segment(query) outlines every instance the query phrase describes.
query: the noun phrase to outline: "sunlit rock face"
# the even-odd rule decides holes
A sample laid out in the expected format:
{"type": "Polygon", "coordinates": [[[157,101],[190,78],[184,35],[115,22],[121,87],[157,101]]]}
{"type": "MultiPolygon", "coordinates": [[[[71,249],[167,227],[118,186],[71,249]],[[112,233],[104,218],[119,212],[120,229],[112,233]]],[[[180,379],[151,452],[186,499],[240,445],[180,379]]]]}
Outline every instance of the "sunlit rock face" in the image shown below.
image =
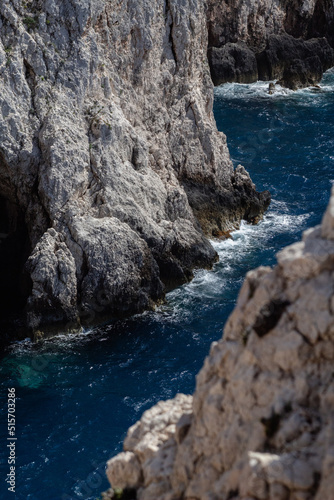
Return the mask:
{"type": "MultiPolygon", "coordinates": [[[[195,267],[210,267],[217,257],[206,236],[237,226],[242,218],[254,221],[269,205],[269,193],[258,194],[243,168],[234,173],[224,134],[217,132],[212,111],[213,91],[207,60],[207,30],[203,0],[171,1],[35,0],[24,3],[4,0],[0,6],[0,159],[1,257],[11,255],[17,240],[22,251],[15,259],[15,268],[19,270],[10,300],[13,304],[17,293],[27,308],[28,325],[36,331],[45,329],[47,324],[65,324],[70,328],[99,315],[127,315],[150,308],[163,297],[165,290],[189,280],[195,267]]],[[[9,276],[2,289],[8,290],[9,276]]]]}
{"type": "Polygon", "coordinates": [[[193,397],[179,395],[174,399],[157,405],[144,413],[142,419],[129,429],[123,452],[108,462],[107,474],[112,487],[135,488],[138,500],[170,500],[174,499],[223,500],[233,499],[240,500],[320,500],[332,498],[334,489],[334,425],[333,404],[334,387],[333,372],[334,346],[334,191],[321,225],[305,232],[302,241],[286,248],[277,255],[278,263],[275,268],[261,267],[248,273],[239,295],[238,302],[224,329],[223,339],[212,344],[210,353],[197,377],[197,384],[193,397]]]}

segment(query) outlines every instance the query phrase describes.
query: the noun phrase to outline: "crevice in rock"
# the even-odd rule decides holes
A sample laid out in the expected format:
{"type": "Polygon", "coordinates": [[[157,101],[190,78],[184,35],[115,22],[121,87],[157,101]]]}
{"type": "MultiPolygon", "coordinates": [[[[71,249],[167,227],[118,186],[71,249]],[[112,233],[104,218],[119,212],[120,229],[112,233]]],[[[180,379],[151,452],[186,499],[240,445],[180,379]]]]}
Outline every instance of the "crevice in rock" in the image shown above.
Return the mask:
{"type": "Polygon", "coordinates": [[[277,432],[279,428],[281,420],[281,415],[274,412],[269,418],[261,418],[261,422],[264,427],[266,436],[269,441],[277,432]]]}
{"type": "Polygon", "coordinates": [[[234,498],[238,498],[239,496],[239,490],[237,489],[233,489],[235,490],[230,490],[228,493],[227,500],[232,500],[234,498]]]}
{"type": "Polygon", "coordinates": [[[170,4],[170,0],[166,0],[166,6],[167,16],[170,15],[169,34],[169,42],[175,63],[178,64],[177,55],[174,41],[173,36],[173,32],[174,24],[173,17],[170,4]]]}
{"type": "Polygon", "coordinates": [[[286,301],[278,299],[276,300],[274,299],[264,306],[262,308],[254,323],[253,328],[259,337],[263,337],[277,325],[287,306],[290,305],[289,301],[286,301]]]}
{"type": "Polygon", "coordinates": [[[24,270],[25,263],[31,251],[28,229],[25,220],[24,213],[16,202],[5,197],[0,194],[0,295],[1,299],[0,304],[0,313],[3,319],[7,316],[15,313],[19,314],[23,312],[28,297],[31,291],[32,285],[28,275],[24,270]]]}
{"type": "Polygon", "coordinates": [[[311,493],[313,499],[314,498],[315,498],[317,492],[320,486],[320,484],[322,476],[320,472],[314,472],[313,476],[314,480],[314,483],[310,493],[311,493]]]}
{"type": "Polygon", "coordinates": [[[34,98],[35,94],[36,80],[36,76],[34,71],[32,67],[27,61],[26,59],[23,60],[25,71],[25,77],[28,85],[31,91],[32,98],[34,98]]]}
{"type": "Polygon", "coordinates": [[[23,60],[23,61],[25,72],[25,78],[30,90],[31,94],[31,112],[39,118],[35,103],[36,85],[37,85],[36,76],[34,71],[31,65],[28,63],[26,59],[23,60]]]}
{"type": "Polygon", "coordinates": [[[73,255],[72,244],[80,248],[81,254],[82,259],[81,264],[76,270],[77,286],[77,305],[80,307],[82,304],[82,295],[83,297],[82,288],[82,284],[85,278],[89,272],[89,264],[87,256],[85,251],[82,245],[77,241],[70,225],[67,228],[67,234],[66,238],[68,247],[73,255]]]}

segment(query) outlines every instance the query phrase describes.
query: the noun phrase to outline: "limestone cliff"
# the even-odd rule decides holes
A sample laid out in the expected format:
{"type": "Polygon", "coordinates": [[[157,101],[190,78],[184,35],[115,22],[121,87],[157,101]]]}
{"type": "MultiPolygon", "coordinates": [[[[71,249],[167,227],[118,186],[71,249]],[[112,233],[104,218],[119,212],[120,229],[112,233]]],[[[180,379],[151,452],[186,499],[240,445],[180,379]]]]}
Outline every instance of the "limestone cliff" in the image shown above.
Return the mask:
{"type": "Polygon", "coordinates": [[[321,225],[305,232],[302,241],[286,248],[278,254],[278,264],[274,269],[262,267],[248,273],[238,299],[237,306],[226,324],[222,341],[213,343],[208,357],[197,378],[197,386],[193,396],[178,395],[175,399],[159,404],[145,412],[141,420],[131,427],[124,443],[124,452],[109,460],[107,474],[113,487],[135,488],[138,500],[314,500],[329,500],[333,498],[334,484],[334,389],[333,370],[334,348],[334,191],[321,225]]]}
{"type": "Polygon", "coordinates": [[[224,134],[217,132],[212,112],[213,92],[206,56],[207,32],[203,0],[26,0],[3,0],[0,4],[0,245],[2,313],[15,303],[23,307],[27,303],[28,324],[35,330],[43,330],[46,324],[68,322],[68,328],[100,314],[114,315],[135,313],[150,307],[163,296],[165,290],[189,279],[194,267],[209,267],[216,259],[216,254],[205,236],[238,225],[242,217],[254,221],[268,205],[270,195],[257,193],[246,171],[241,166],[234,172],[224,134]]]}
{"type": "Polygon", "coordinates": [[[207,13],[209,36],[209,58],[213,80],[216,85],[227,81],[248,82],[259,80],[279,80],[281,84],[293,89],[314,84],[321,80],[323,72],[334,65],[334,5],[332,0],[280,0],[276,2],[239,0],[209,0],[207,13]]]}

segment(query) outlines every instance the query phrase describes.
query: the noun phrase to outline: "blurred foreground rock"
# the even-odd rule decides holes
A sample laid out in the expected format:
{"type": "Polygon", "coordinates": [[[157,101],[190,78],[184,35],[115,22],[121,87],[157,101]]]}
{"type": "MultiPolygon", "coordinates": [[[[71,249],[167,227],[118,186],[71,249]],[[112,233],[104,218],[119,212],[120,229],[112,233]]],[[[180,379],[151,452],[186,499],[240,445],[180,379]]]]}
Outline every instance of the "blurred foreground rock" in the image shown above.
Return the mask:
{"type": "Polygon", "coordinates": [[[278,263],[275,268],[261,267],[248,273],[240,293],[236,307],[227,322],[222,340],[213,343],[209,354],[198,377],[194,397],[179,395],[173,400],[161,403],[144,413],[142,419],[129,429],[123,452],[108,462],[107,475],[113,487],[136,488],[138,500],[314,500],[332,500],[334,490],[334,379],[333,374],[334,352],[334,191],[321,225],[305,232],[302,241],[286,248],[277,255],[278,263]]]}

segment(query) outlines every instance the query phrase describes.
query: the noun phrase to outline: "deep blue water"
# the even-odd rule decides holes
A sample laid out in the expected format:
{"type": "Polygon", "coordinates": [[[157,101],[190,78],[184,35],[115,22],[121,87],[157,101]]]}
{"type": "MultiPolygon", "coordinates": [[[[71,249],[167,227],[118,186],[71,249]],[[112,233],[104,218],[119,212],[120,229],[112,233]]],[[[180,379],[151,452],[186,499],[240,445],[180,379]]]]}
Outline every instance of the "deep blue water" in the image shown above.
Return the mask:
{"type": "Polygon", "coordinates": [[[12,345],[1,361],[1,409],[5,408],[7,387],[15,387],[17,394],[17,486],[15,495],[7,492],[4,478],[8,471],[6,441],[6,415],[1,414],[0,431],[1,482],[0,499],[39,500],[94,499],[109,486],[104,476],[104,463],[119,450],[127,428],[139,418],[143,411],[161,399],[173,397],[177,392],[193,392],[195,375],[202,365],[211,342],[221,336],[223,326],[234,305],[245,273],[258,265],[272,265],[275,261],[274,255],[281,248],[299,239],[304,229],[319,223],[329,198],[330,188],[334,178],[334,71],[325,75],[322,91],[280,92],[270,97],[266,92],[267,84],[238,85],[228,84],[216,89],[215,114],[218,128],[228,133],[228,142],[234,163],[241,163],[249,170],[258,189],[269,189],[273,196],[272,205],[264,220],[256,227],[243,225],[233,236],[233,240],[214,243],[221,259],[212,272],[198,271],[193,282],[169,293],[168,303],[155,312],[95,329],[79,336],[55,338],[33,346],[29,341],[12,345]]]}

